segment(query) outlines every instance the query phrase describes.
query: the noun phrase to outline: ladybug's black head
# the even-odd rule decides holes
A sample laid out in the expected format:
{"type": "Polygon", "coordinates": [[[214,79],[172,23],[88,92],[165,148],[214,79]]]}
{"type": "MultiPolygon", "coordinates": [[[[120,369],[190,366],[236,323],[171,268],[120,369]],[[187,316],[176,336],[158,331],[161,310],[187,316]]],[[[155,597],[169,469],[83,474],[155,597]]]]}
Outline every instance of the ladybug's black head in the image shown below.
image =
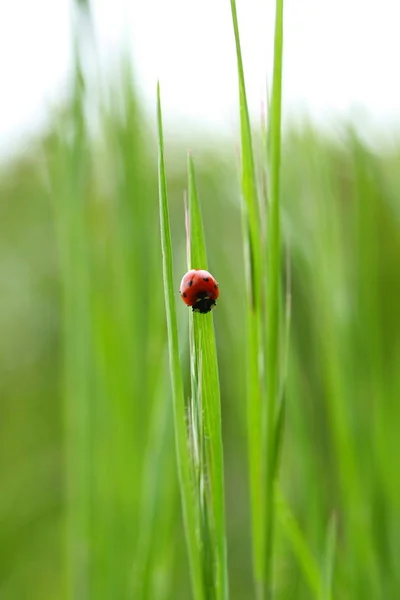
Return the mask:
{"type": "Polygon", "coordinates": [[[198,299],[192,308],[193,312],[197,312],[205,314],[211,311],[214,306],[216,306],[216,301],[208,296],[206,292],[202,292],[197,295],[198,299]]]}

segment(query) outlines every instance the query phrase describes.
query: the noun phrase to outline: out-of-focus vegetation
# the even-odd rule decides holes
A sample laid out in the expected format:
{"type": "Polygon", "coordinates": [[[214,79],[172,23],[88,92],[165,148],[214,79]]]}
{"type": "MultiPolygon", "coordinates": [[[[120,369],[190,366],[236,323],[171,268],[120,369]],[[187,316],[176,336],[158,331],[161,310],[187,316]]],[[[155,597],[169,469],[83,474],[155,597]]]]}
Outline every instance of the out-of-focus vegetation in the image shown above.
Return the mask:
{"type": "MultiPolygon", "coordinates": [[[[190,588],[177,482],[158,222],[157,176],[154,127],[144,120],[131,77],[124,64],[123,75],[104,89],[94,126],[90,131],[83,74],[76,78],[70,104],[50,121],[48,129],[25,153],[2,165],[0,173],[0,600],[107,599],[189,599],[190,588]]],[[[397,458],[400,399],[400,147],[375,151],[365,146],[350,128],[334,141],[308,126],[286,131],[283,140],[282,179],[283,241],[291,262],[292,317],[285,426],[280,482],[285,504],[279,503],[274,563],[276,599],[319,597],[319,577],[324,578],[332,531],[336,531],[333,587],[335,599],[396,598],[400,596],[400,578],[396,563],[400,554],[400,471],[397,458]]],[[[197,159],[197,182],[202,204],[210,269],[218,279],[222,293],[215,314],[222,407],[230,589],[232,600],[252,597],[251,539],[247,461],[244,349],[246,342],[239,180],[234,152],[213,142],[197,159]]],[[[185,155],[166,134],[166,153],[177,290],[186,267],[182,195],[186,186],[185,155]]],[[[176,295],[183,364],[187,364],[187,309],[176,295]]]]}

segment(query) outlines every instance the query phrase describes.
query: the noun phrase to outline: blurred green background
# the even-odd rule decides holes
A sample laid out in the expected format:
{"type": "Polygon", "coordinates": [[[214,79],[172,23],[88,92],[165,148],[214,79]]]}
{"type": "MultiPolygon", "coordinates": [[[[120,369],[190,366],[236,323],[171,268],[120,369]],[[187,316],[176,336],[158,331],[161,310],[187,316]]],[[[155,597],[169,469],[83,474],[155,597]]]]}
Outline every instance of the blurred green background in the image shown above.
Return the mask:
{"type": "MultiPolygon", "coordinates": [[[[2,159],[0,167],[0,490],[0,600],[107,599],[189,599],[188,571],[176,477],[159,238],[155,123],[143,115],[129,62],[124,60],[94,99],[77,51],[74,78],[64,107],[50,115],[46,129],[27,142],[23,152],[2,159]]],[[[332,138],[307,123],[286,128],[283,141],[282,190],[284,244],[291,263],[292,326],[281,485],[307,547],[322,570],[330,518],[335,517],[338,529],[334,592],[337,599],[400,598],[400,473],[398,455],[400,416],[400,145],[368,147],[349,125],[332,138]]],[[[220,282],[221,298],[214,315],[220,371],[225,462],[229,569],[232,600],[252,597],[250,525],[247,464],[244,347],[246,343],[239,182],[235,142],[213,139],[193,142],[211,271],[220,282]]],[[[177,290],[185,269],[183,195],[186,185],[186,149],[167,128],[166,145],[177,290]]],[[[276,597],[284,599],[312,597],[284,512],[276,533],[276,597]]],[[[177,295],[183,365],[187,363],[187,310],[177,295]]]]}

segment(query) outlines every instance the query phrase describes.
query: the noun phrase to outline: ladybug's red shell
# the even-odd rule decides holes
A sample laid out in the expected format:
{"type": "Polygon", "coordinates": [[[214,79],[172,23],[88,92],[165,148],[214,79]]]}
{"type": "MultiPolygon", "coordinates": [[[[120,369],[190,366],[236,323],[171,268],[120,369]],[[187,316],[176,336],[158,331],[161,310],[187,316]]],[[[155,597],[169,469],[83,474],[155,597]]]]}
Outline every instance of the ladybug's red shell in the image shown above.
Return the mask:
{"type": "Polygon", "coordinates": [[[187,305],[192,307],[193,311],[203,313],[207,313],[216,305],[216,301],[219,296],[219,286],[215,279],[208,271],[192,269],[185,274],[181,282],[180,291],[182,299],[187,305]]]}

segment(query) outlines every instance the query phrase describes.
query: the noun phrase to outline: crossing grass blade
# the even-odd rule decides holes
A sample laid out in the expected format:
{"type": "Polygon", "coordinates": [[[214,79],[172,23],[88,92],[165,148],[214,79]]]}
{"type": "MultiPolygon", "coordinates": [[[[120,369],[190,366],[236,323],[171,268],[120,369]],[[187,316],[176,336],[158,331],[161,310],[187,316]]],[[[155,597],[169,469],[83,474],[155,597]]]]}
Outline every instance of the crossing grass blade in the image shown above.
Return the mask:
{"type": "Polygon", "coordinates": [[[175,306],[175,289],[173,277],[173,261],[168,203],[164,151],[164,144],[160,89],[159,83],[157,89],[158,154],[158,175],[161,241],[166,314],[168,335],[170,370],[171,374],[177,463],[185,532],[190,566],[193,597],[197,600],[204,600],[201,560],[197,534],[200,530],[200,524],[198,519],[197,500],[194,493],[193,476],[187,433],[183,383],[179,356],[178,333],[175,306]]]}
{"type": "MultiPolygon", "coordinates": [[[[192,400],[195,392],[197,397],[198,423],[202,425],[199,434],[200,444],[204,451],[202,459],[204,500],[202,504],[202,516],[204,537],[203,542],[205,549],[204,559],[207,563],[204,565],[206,573],[212,572],[212,589],[207,597],[223,600],[228,598],[227,550],[225,526],[224,475],[220,395],[218,364],[212,313],[203,314],[190,312],[191,345],[192,353],[191,361],[195,371],[192,383],[197,380],[197,390],[192,390],[192,400]]],[[[188,267],[208,269],[205,240],[200,207],[195,178],[195,172],[192,157],[188,155],[188,201],[187,230],[190,261],[188,267]]]]}
{"type": "Polygon", "coordinates": [[[292,513],[284,495],[281,489],[277,485],[276,490],[276,503],[279,522],[285,535],[288,539],[293,552],[304,577],[313,596],[317,600],[321,599],[321,579],[318,565],[301,530],[292,513]]]}
{"type": "Polygon", "coordinates": [[[176,495],[177,483],[173,460],[173,453],[169,451],[173,444],[172,436],[173,432],[172,414],[168,396],[165,392],[165,383],[168,379],[167,367],[167,361],[163,360],[165,366],[161,372],[161,376],[157,382],[156,399],[151,417],[151,424],[145,458],[144,478],[140,510],[141,524],[138,534],[135,571],[133,586],[133,597],[144,599],[154,597],[152,589],[154,585],[154,564],[152,560],[154,554],[160,554],[159,559],[156,564],[163,565],[162,553],[171,555],[171,549],[165,552],[168,541],[167,534],[170,521],[173,514],[176,495]],[[159,510],[159,502],[162,501],[163,511],[159,510]],[[157,546],[152,542],[157,537],[157,546]],[[154,469],[154,465],[158,465],[159,469],[154,469]]]}

